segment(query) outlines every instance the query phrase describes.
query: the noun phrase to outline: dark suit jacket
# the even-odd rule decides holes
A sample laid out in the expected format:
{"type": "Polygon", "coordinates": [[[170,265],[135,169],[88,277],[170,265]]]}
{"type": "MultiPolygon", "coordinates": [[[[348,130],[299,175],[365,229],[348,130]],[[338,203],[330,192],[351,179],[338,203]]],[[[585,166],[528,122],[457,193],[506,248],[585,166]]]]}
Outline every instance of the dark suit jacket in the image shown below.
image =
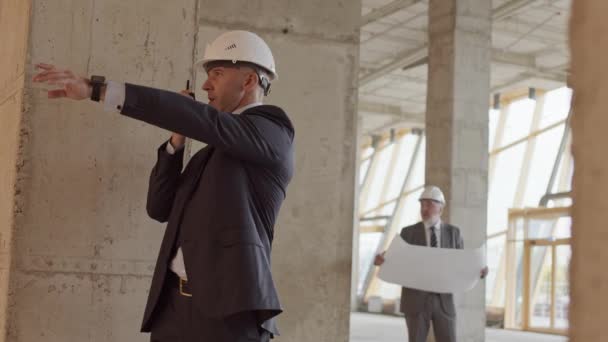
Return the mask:
{"type": "Polygon", "coordinates": [[[181,246],[195,307],[208,317],[222,317],[242,311],[256,311],[261,325],[272,333],[278,333],[273,318],[282,311],[271,273],[270,257],[274,225],[294,170],[294,129],[286,114],[278,107],[265,105],[252,108],[239,115],[219,112],[212,107],[176,93],[127,84],[125,101],[122,114],[181,134],[210,145],[195,154],[182,172],[183,149],[174,155],[167,154],[164,143],[158,150],[158,161],[151,173],[147,204],[148,215],[159,221],[168,222],[155,269],[141,331],[150,331],[152,316],[162,290],[164,280],[177,245],[181,246]]]}
{"type": "MultiPolygon", "coordinates": [[[[401,301],[400,309],[406,315],[414,315],[424,311],[427,297],[433,293],[407,288],[402,288],[401,301]]],[[[441,227],[440,244],[440,248],[447,248],[464,249],[463,242],[460,231],[457,227],[448,224],[442,223],[441,227]]],[[[427,246],[425,228],[424,224],[421,222],[412,226],[406,227],[401,230],[400,236],[408,243],[414,245],[427,246]]],[[[452,294],[440,294],[441,304],[445,312],[451,316],[455,316],[455,308],[452,294]]],[[[434,270],[428,270],[431,272],[434,270]]]]}

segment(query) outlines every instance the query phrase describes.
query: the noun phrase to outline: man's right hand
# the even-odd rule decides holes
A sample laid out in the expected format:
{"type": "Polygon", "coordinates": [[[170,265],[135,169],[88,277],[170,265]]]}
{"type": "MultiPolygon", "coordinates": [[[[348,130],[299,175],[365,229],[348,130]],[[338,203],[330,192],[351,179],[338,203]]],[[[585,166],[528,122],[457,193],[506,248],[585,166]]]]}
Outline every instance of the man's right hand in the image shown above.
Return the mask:
{"type": "MultiPolygon", "coordinates": [[[[175,150],[179,149],[185,145],[185,140],[187,139],[183,136],[177,133],[173,133],[171,137],[170,143],[173,147],[175,150]]],[[[179,93],[190,98],[192,98],[191,91],[192,90],[183,90],[179,93]]]]}
{"type": "Polygon", "coordinates": [[[383,253],[376,255],[374,261],[374,265],[377,266],[381,266],[385,261],[385,260],[384,256],[386,252],[383,252],[383,253]]]}

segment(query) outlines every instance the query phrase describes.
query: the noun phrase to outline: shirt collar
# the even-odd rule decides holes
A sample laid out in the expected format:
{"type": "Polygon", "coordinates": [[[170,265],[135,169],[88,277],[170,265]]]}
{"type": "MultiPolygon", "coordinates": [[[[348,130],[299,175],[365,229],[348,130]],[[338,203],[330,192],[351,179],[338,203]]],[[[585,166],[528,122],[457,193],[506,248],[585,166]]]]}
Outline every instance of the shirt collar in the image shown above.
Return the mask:
{"type": "Polygon", "coordinates": [[[244,106],[237,109],[232,112],[234,114],[241,114],[245,111],[254,107],[256,107],[262,105],[262,103],[260,102],[256,102],[244,106]]]}
{"type": "Polygon", "coordinates": [[[442,223],[440,218],[434,225],[426,224],[428,223],[424,222],[425,228],[428,229],[432,227],[436,228],[436,229],[440,228],[442,223]]]}

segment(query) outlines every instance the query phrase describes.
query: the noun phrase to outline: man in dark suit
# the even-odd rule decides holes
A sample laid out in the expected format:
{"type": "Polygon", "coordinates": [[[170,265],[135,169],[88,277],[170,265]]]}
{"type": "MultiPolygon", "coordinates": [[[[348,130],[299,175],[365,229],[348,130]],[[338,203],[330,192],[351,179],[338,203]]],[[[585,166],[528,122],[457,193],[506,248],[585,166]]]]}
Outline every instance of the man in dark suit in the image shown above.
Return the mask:
{"type": "Polygon", "coordinates": [[[174,132],[169,141],[162,144],[158,150],[158,160],[151,173],[147,202],[147,211],[151,217],[161,222],[168,222],[155,269],[141,331],[151,332],[151,341],[212,341],[216,342],[267,341],[278,332],[273,318],[282,311],[271,274],[270,257],[275,222],[294,171],[294,128],[284,111],[277,107],[262,104],[263,97],[269,93],[271,81],[277,77],[272,53],[264,41],[255,34],[244,31],[232,31],[222,35],[207,47],[203,60],[198,63],[207,72],[208,78],[203,87],[209,98],[209,105],[194,101],[186,91],[181,94],[129,84],[105,82],[105,78],[95,76],[90,79],[79,77],[69,70],[60,70],[49,64],[38,65],[43,71],[34,77],[34,81],[61,84],[63,88],[49,91],[49,98],[90,99],[104,102],[105,108],[174,132]],[[185,136],[208,144],[194,156],[182,171],[185,136]]]}
{"type": "MultiPolygon", "coordinates": [[[[434,293],[404,287],[402,290],[400,307],[405,316],[409,340],[411,342],[426,342],[432,320],[434,333],[437,342],[456,342],[456,312],[452,294],[448,293],[434,293]]],[[[400,233],[401,238],[408,243],[413,245],[426,246],[433,248],[448,248],[463,249],[464,247],[459,228],[446,223],[441,222],[441,214],[446,203],[444,195],[438,187],[428,185],[420,196],[422,222],[403,228],[400,233]]],[[[384,253],[375,256],[374,264],[380,267],[384,262],[384,253]]],[[[488,271],[487,267],[481,270],[481,278],[485,277],[488,271]]]]}

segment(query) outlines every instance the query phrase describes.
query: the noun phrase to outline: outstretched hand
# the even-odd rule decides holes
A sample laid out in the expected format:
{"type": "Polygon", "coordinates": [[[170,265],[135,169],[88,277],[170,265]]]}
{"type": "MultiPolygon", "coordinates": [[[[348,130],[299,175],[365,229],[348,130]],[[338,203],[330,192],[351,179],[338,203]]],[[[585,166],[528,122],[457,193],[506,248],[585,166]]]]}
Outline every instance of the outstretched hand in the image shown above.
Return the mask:
{"type": "Polygon", "coordinates": [[[42,70],[33,77],[33,82],[44,83],[57,86],[57,89],[49,90],[48,93],[48,98],[52,99],[61,98],[67,98],[75,100],[81,100],[90,98],[92,90],[88,79],[79,76],[70,70],[66,69],[59,69],[50,64],[41,63],[36,65],[36,70],[42,70]]]}

